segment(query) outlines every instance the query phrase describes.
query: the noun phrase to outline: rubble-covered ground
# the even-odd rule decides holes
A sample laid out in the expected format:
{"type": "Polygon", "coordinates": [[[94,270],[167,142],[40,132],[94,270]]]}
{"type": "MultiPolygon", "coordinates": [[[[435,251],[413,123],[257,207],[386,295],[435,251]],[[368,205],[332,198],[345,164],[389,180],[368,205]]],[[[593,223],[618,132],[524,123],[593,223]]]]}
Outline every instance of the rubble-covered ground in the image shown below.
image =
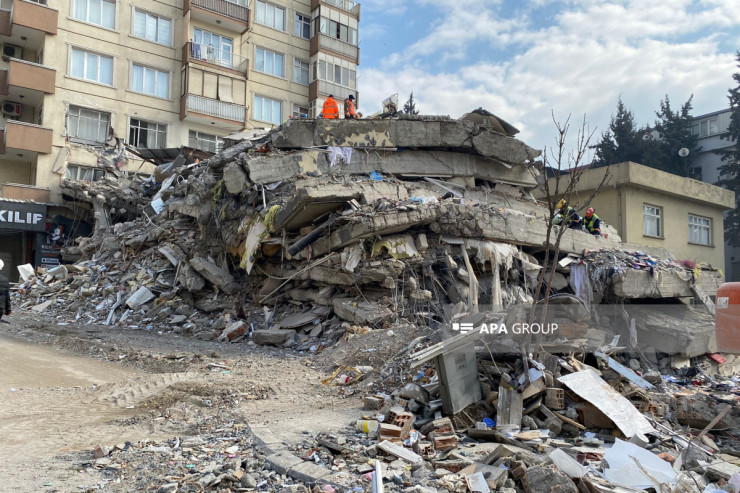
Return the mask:
{"type": "Polygon", "coordinates": [[[489,114],[482,119],[418,117],[398,120],[293,121],[253,141],[235,139],[227,149],[202,163],[184,156],[159,168],[150,181],[64,182],[65,195],[87,206],[96,224],[96,234],[64,249],[66,258],[78,261],[46,271],[24,266],[12,300],[17,311],[7,331],[109,363],[99,383],[84,370],[85,384],[63,386],[46,402],[31,385],[8,392],[7,419],[21,423],[10,411],[31,408],[17,442],[5,444],[6,468],[18,489],[70,491],[75,469],[87,489],[117,491],[376,491],[567,492],[632,491],[689,492],[738,491],[740,484],[739,358],[715,353],[713,320],[703,306],[690,306],[685,300],[713,294],[724,279],[719,270],[677,258],[669,251],[621,243],[611,228],[608,239],[569,229],[563,236],[558,257],[547,260],[546,209],[530,195],[539,180],[538,153],[513,137],[516,130],[489,114]],[[559,321],[562,329],[545,337],[487,337],[460,327],[479,328],[481,323],[520,321],[535,299],[537,277],[548,269],[550,321],[559,321]],[[45,478],[27,487],[27,450],[44,448],[32,461],[45,478]]]}

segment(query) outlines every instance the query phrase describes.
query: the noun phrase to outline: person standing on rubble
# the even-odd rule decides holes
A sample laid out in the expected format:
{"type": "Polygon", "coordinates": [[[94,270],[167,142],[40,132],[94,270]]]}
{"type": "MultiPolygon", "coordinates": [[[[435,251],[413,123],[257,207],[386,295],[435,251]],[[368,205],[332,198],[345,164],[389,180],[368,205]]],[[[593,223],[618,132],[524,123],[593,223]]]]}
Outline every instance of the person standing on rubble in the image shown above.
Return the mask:
{"type": "Polygon", "coordinates": [[[357,119],[356,108],[355,110],[354,99],[355,99],[353,95],[349,95],[347,99],[344,102],[344,119],[357,119]]]}
{"type": "Polygon", "coordinates": [[[562,199],[556,204],[559,212],[555,219],[554,224],[563,224],[572,229],[582,229],[582,222],[581,218],[573,208],[567,205],[566,200],[562,199]]]}
{"type": "MultiPolygon", "coordinates": [[[[8,278],[0,272],[0,319],[2,319],[2,315],[12,315],[10,300],[10,284],[8,278]]],[[[0,259],[0,271],[4,268],[4,262],[0,259]]]]}
{"type": "Polygon", "coordinates": [[[590,207],[586,211],[584,221],[586,230],[593,235],[597,237],[601,235],[600,224],[600,219],[598,215],[594,214],[594,209],[590,207]]]}
{"type": "Polygon", "coordinates": [[[325,101],[322,108],[321,116],[326,119],[339,119],[339,112],[338,105],[336,101],[333,97],[333,95],[329,95],[329,97],[325,101]]]}

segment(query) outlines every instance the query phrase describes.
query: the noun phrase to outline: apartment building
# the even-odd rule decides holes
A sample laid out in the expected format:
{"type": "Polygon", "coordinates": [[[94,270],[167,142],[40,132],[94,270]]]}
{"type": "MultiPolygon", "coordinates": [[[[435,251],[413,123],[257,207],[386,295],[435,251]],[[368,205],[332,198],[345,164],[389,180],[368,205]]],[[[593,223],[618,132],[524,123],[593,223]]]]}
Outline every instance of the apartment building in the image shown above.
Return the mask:
{"type": "MultiPolygon", "coordinates": [[[[698,116],[693,119],[692,133],[699,137],[698,144],[699,151],[691,159],[691,168],[692,178],[714,184],[719,180],[719,168],[723,163],[720,156],[714,152],[718,150],[726,150],[735,145],[734,141],[729,139],[729,130],[731,110],[727,109],[698,116]]],[[[731,281],[740,281],[740,248],[725,243],[725,250],[726,280],[731,281]]]]}
{"type": "Polygon", "coordinates": [[[20,207],[22,216],[29,207],[46,218],[45,230],[0,222],[0,241],[12,255],[0,247],[0,257],[12,266],[20,262],[38,263],[41,237],[62,221],[79,222],[82,215],[77,204],[61,193],[60,182],[66,178],[94,180],[104,175],[107,167],[137,173],[152,173],[153,165],[126,151],[124,144],[147,151],[188,147],[208,152],[217,152],[224,136],[242,130],[270,128],[292,117],[315,117],[329,93],[340,100],[357,92],[359,3],[349,0],[0,0],[0,100],[3,109],[0,124],[0,211],[20,207]],[[44,206],[44,211],[28,204],[28,200],[44,206]]]}

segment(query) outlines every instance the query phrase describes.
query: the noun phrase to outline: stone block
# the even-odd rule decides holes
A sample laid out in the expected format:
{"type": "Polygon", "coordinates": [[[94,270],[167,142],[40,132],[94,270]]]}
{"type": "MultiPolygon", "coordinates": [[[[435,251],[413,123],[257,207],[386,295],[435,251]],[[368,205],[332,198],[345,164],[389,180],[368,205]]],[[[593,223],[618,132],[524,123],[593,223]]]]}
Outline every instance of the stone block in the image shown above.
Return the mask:
{"type": "Polygon", "coordinates": [[[535,466],[527,469],[522,478],[522,487],[526,493],[578,493],[578,489],[572,480],[557,470],[543,467],[535,466]]]}
{"type": "Polygon", "coordinates": [[[205,259],[200,257],[195,257],[188,262],[192,268],[202,276],[226,294],[234,294],[238,291],[239,287],[235,280],[228,271],[205,259]]]}
{"type": "Polygon", "coordinates": [[[223,172],[223,177],[224,185],[229,193],[237,195],[248,186],[248,179],[240,164],[236,161],[235,161],[225,165],[223,172]]]}
{"type": "Polygon", "coordinates": [[[332,303],[335,314],[344,320],[360,325],[377,325],[391,320],[394,314],[390,309],[378,303],[367,301],[356,301],[344,298],[335,298],[332,303]]]}
{"type": "Polygon", "coordinates": [[[279,452],[269,456],[265,459],[272,469],[282,475],[288,475],[289,470],[295,466],[303,462],[301,459],[287,452],[279,452]]]}
{"type": "Polygon", "coordinates": [[[331,474],[329,469],[310,462],[305,462],[303,461],[296,465],[295,465],[289,469],[288,474],[292,478],[305,483],[313,484],[324,478],[328,477],[331,474]]]}
{"type": "Polygon", "coordinates": [[[271,345],[278,346],[283,344],[290,337],[295,336],[296,330],[284,329],[278,330],[267,330],[255,331],[253,334],[253,341],[259,345],[271,345]]]}

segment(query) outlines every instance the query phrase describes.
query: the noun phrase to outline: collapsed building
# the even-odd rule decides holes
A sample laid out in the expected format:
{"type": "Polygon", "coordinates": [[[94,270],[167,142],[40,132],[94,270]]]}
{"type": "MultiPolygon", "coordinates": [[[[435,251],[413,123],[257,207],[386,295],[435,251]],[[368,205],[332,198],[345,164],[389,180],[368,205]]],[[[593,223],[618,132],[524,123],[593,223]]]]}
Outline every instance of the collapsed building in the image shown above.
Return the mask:
{"type": "MultiPolygon", "coordinates": [[[[420,370],[417,382],[365,398],[377,441],[360,439],[357,471],[368,472],[365,455],[389,454],[400,471],[429,460],[438,486],[449,491],[489,491],[470,487],[470,481],[482,481],[490,489],[519,483],[526,492],[545,491],[556,480],[564,491],[606,491],[607,476],[583,466],[584,459],[604,458],[605,429],[641,447],[650,444],[645,435],[659,434],[659,445],[672,437],[683,451],[692,444],[661,423],[670,418],[677,425],[710,425],[720,404],[738,400],[726,384],[705,378],[710,369],[686,373],[690,358],[716,352],[710,297],[724,281],[721,271],[677,259],[670,251],[621,242],[615,229],[605,225],[606,236],[596,237],[579,230],[563,231],[559,256],[546,263],[549,212],[529,192],[540,184],[539,153],[514,137],[516,128],[481,110],[460,119],[404,116],[394,120],[292,120],[263,137],[246,139],[233,135],[222,152],[202,162],[185,156],[158,168],[149,182],[65,182],[64,193],[91,204],[97,231],[65,249],[65,256],[79,261],[46,271],[23,268],[19,296],[24,307],[86,322],[174,331],[208,340],[245,341],[315,353],[350,336],[401,325],[434,328],[435,337],[402,351],[411,367],[420,370]],[[552,309],[547,322],[560,322],[557,333],[485,340],[478,332],[463,333],[460,328],[527,320],[542,270],[547,268],[552,309]],[[701,378],[724,392],[716,403],[707,396],[673,390],[659,395],[663,373],[681,367],[686,378],[701,378]],[[478,460],[457,452],[458,440],[497,441],[505,448],[478,460]],[[593,451],[549,437],[577,437],[583,429],[599,429],[593,451]],[[546,447],[567,448],[569,457],[536,455],[546,447]],[[522,342],[534,342],[533,355],[522,351],[522,342]],[[684,301],[697,298],[707,306],[694,306],[684,301]],[[550,462],[567,474],[543,467],[550,462]]],[[[622,469],[610,479],[635,487],[654,484],[653,479],[625,480],[622,469]]],[[[723,413],[725,429],[738,423],[737,410],[723,413]]],[[[723,374],[736,372],[738,360],[728,355],[723,374]]],[[[333,378],[344,372],[362,379],[366,370],[339,368],[333,378]]],[[[294,466],[299,478],[308,465],[297,458],[294,466]]],[[[727,481],[735,474],[717,465],[718,475],[727,481]]],[[[705,440],[700,450],[707,458],[713,453],[705,440]]],[[[692,476],[679,483],[692,492],[692,476]]],[[[635,467],[620,455],[620,465],[635,467]]]]}
{"type": "MultiPolygon", "coordinates": [[[[68,259],[84,258],[83,262],[65,268],[70,278],[57,278],[57,285],[31,282],[25,293],[36,299],[54,292],[60,304],[66,295],[73,310],[93,303],[90,319],[112,323],[157,320],[205,338],[216,338],[229,326],[230,340],[254,333],[256,341],[310,348],[320,340],[336,340],[350,326],[379,327],[402,320],[425,326],[448,326],[452,318],[531,302],[547,246],[547,209],[531,197],[540,175],[539,153],[514,137],[516,129],[498,118],[476,112],[460,120],[437,117],[405,117],[395,120],[292,120],[262,138],[240,140],[235,135],[225,150],[204,162],[183,157],[159,167],[149,182],[64,182],[64,193],[92,204],[97,233],[64,250],[68,259]],[[130,296],[145,288],[145,298],[130,296]],[[73,297],[82,289],[91,296],[73,297]]],[[[591,293],[577,293],[584,302],[610,304],[624,300],[694,298],[697,287],[711,296],[723,280],[720,270],[696,269],[672,257],[670,251],[620,243],[616,230],[607,227],[608,237],[595,237],[579,230],[565,230],[560,243],[561,259],[550,285],[553,294],[574,292],[572,268],[586,264],[591,293]]],[[[692,356],[711,351],[711,323],[697,314],[691,331],[670,328],[684,338],[678,347],[687,348],[701,335],[692,356]]],[[[678,321],[698,311],[682,304],[678,321]]],[[[638,320],[636,330],[655,331],[638,320]]]]}

